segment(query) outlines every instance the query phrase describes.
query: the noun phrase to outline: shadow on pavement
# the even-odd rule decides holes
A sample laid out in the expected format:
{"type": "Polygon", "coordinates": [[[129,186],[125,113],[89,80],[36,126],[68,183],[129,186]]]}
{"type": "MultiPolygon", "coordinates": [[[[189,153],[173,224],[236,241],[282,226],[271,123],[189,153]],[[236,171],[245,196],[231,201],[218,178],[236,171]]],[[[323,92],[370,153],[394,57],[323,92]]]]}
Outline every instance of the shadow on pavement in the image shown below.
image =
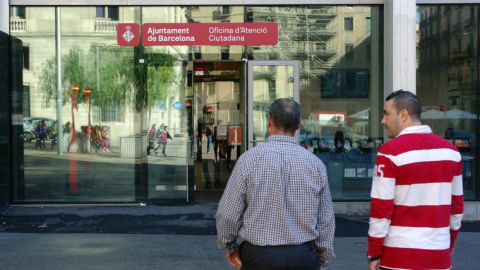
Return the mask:
{"type": "MultiPolygon", "coordinates": [[[[155,206],[137,207],[26,207],[13,207],[0,213],[0,232],[17,233],[100,233],[123,234],[160,234],[183,235],[216,235],[215,216],[217,204],[207,202],[203,205],[176,207],[161,207],[155,206]]],[[[336,215],[336,237],[366,237],[368,230],[368,217],[352,216],[344,216],[336,215]]],[[[461,232],[480,232],[480,222],[463,222],[461,232]]]]}

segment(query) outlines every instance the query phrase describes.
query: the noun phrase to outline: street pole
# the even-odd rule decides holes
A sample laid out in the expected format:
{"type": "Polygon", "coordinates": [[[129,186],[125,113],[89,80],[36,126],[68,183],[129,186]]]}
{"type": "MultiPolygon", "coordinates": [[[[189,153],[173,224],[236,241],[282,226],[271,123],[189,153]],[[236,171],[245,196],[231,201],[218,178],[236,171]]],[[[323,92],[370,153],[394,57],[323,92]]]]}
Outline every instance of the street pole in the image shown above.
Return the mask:
{"type": "Polygon", "coordinates": [[[62,102],[63,98],[62,87],[62,80],[61,71],[62,71],[61,62],[61,7],[56,6],[55,25],[55,35],[56,51],[57,85],[57,92],[56,99],[57,97],[56,103],[57,103],[56,107],[57,113],[57,152],[59,156],[63,156],[64,146],[63,134],[62,125],[63,121],[62,120],[62,106],[63,106],[62,102]]]}
{"type": "Polygon", "coordinates": [[[90,98],[91,94],[91,90],[93,90],[89,87],[86,87],[84,88],[85,100],[89,101],[88,102],[88,126],[92,125],[91,124],[90,118],[91,114],[91,100],[90,98]]]}

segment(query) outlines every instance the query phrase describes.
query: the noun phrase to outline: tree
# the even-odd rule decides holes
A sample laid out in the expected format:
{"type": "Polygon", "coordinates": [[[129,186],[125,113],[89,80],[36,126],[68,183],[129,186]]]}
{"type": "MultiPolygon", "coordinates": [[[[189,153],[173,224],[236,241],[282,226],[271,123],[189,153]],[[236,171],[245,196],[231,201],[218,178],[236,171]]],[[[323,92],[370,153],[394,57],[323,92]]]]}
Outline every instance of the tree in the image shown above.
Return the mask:
{"type": "MultiPolygon", "coordinates": [[[[62,56],[62,88],[64,92],[62,99],[62,104],[68,104],[70,100],[70,89],[73,83],[81,84],[79,93],[78,102],[80,103],[85,101],[83,89],[87,86],[91,88],[91,101],[93,106],[104,108],[111,106],[132,104],[136,110],[140,111],[144,108],[150,110],[157,99],[166,99],[168,88],[174,77],[173,63],[176,59],[171,54],[160,52],[155,52],[150,48],[145,48],[146,61],[149,65],[139,64],[134,50],[139,50],[139,46],[135,47],[107,47],[93,44],[86,53],[77,45],[73,45],[67,54],[62,56]],[[138,81],[143,78],[146,83],[145,88],[138,81]]],[[[44,61],[39,78],[39,86],[44,108],[50,108],[57,98],[56,81],[56,71],[55,58],[44,61]]]]}
{"type": "MultiPolygon", "coordinates": [[[[71,47],[68,53],[62,57],[61,64],[62,62],[62,89],[68,89],[69,92],[73,83],[80,83],[85,81],[84,72],[84,67],[81,63],[81,59],[84,57],[83,52],[77,45],[71,47]]],[[[39,78],[39,86],[41,90],[41,95],[44,101],[41,108],[50,108],[51,102],[55,103],[57,95],[56,76],[56,67],[55,58],[51,58],[42,64],[41,72],[39,78]]],[[[68,95],[63,95],[61,103],[66,104],[70,99],[69,93],[68,95]]],[[[83,97],[79,100],[83,101],[83,97]]]]}
{"type": "Polygon", "coordinates": [[[148,98],[146,104],[145,103],[147,109],[151,109],[155,104],[155,100],[166,100],[167,98],[168,89],[172,83],[175,74],[173,69],[174,61],[175,60],[172,55],[163,53],[150,53],[152,54],[147,54],[146,59],[148,59],[147,88],[148,98]]]}

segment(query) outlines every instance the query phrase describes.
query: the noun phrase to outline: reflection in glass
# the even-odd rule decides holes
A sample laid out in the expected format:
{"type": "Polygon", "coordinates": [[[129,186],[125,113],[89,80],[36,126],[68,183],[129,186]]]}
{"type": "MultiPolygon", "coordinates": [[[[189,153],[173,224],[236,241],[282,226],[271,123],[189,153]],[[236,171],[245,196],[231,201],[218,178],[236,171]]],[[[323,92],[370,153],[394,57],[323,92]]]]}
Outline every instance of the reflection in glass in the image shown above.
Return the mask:
{"type": "Polygon", "coordinates": [[[293,66],[260,65],[254,65],[253,69],[253,135],[254,145],[257,145],[268,138],[268,113],[271,103],[278,98],[293,98],[294,82],[293,66]]]}
{"type": "Polygon", "coordinates": [[[479,79],[478,60],[478,22],[474,19],[478,17],[479,9],[477,5],[446,5],[420,5],[417,18],[419,40],[417,47],[418,66],[417,71],[417,94],[423,104],[422,122],[430,126],[434,133],[452,142],[461,153],[463,164],[464,195],[466,199],[476,199],[475,189],[478,183],[475,179],[478,174],[478,157],[477,134],[479,134],[478,102],[479,96],[478,83],[479,79]]]}
{"type": "MultiPolygon", "coordinates": [[[[331,192],[334,199],[345,200],[369,200],[374,161],[378,148],[383,143],[383,129],[380,123],[382,115],[383,101],[383,82],[381,76],[382,34],[382,6],[317,6],[286,6],[268,7],[256,6],[247,8],[247,20],[254,22],[276,22],[279,26],[279,43],[274,46],[252,46],[247,48],[248,58],[255,60],[290,59],[300,61],[300,103],[302,118],[302,125],[299,132],[300,144],[313,153],[324,162],[327,168],[331,192]]],[[[257,140],[266,138],[264,124],[266,117],[266,102],[257,102],[255,109],[254,130],[257,140]]],[[[263,89],[268,89],[268,82],[264,81],[263,89]]],[[[257,93],[253,95],[267,95],[266,91],[257,93]]]]}
{"type": "MultiPolygon", "coordinates": [[[[247,63],[251,60],[291,60],[300,63],[300,101],[303,125],[300,134],[300,144],[322,159],[327,166],[334,199],[349,200],[368,199],[372,164],[383,133],[380,123],[383,94],[381,70],[383,12],[381,6],[314,6],[212,6],[116,7],[76,6],[62,8],[61,48],[62,60],[62,91],[57,98],[55,79],[55,9],[51,7],[25,7],[26,11],[11,15],[11,34],[22,42],[18,52],[28,44],[29,57],[23,72],[23,88],[15,95],[27,108],[18,108],[29,117],[45,117],[56,121],[58,135],[47,137],[47,149],[35,149],[36,137],[33,126],[24,125],[17,132],[24,144],[14,146],[20,175],[15,188],[15,201],[102,202],[131,202],[140,200],[185,197],[192,184],[186,180],[199,172],[192,172],[193,159],[211,158],[201,143],[206,143],[203,133],[203,106],[214,108],[218,126],[239,126],[245,131],[253,129],[257,141],[266,140],[268,109],[273,99],[293,96],[293,70],[291,66],[262,65],[255,68],[253,90],[253,127],[245,126],[245,75],[235,62],[247,63]],[[116,30],[119,23],[184,23],[241,22],[276,22],[279,27],[278,44],[273,46],[119,47],[116,40],[116,30]],[[167,140],[166,157],[147,154],[147,135],[152,124],[168,126],[173,140],[167,140]],[[222,80],[226,75],[234,88],[216,85],[213,80],[222,80]],[[217,67],[210,70],[194,70],[201,65],[211,65],[217,67]],[[71,90],[73,84],[81,84],[73,100],[71,90]],[[109,131],[108,139],[102,137],[103,126],[109,131]],[[42,24],[26,24],[28,20],[42,21],[42,24]],[[85,89],[90,89],[90,98],[85,97],[85,89]],[[348,30],[343,29],[346,20],[348,30]],[[107,151],[103,139],[107,139],[107,151]]],[[[236,145],[232,158],[238,157],[245,145],[236,145]]],[[[465,69],[454,73],[465,78],[469,76],[465,69]]]]}
{"type": "MultiPolygon", "coordinates": [[[[20,28],[19,20],[12,17],[11,27],[13,35],[29,47],[29,69],[24,69],[23,82],[19,82],[28,92],[23,94],[23,111],[27,113],[18,135],[22,140],[22,144],[15,145],[17,169],[21,174],[15,184],[14,201],[22,202],[132,202],[146,198],[181,198],[184,202],[187,197],[187,143],[187,123],[190,119],[183,103],[185,99],[185,88],[181,83],[185,69],[182,60],[187,57],[187,48],[118,47],[116,37],[116,27],[122,18],[129,22],[141,13],[139,8],[104,7],[62,7],[61,48],[61,92],[57,91],[56,80],[57,76],[55,42],[55,7],[25,7],[30,20],[42,20],[42,24],[31,24],[30,28],[20,28]],[[173,142],[169,139],[165,157],[147,157],[147,130],[151,123],[168,125],[173,142]],[[38,123],[45,120],[46,141],[44,149],[42,140],[39,148],[38,123]]],[[[176,11],[177,7],[150,7],[144,20],[150,20],[160,12],[176,11]]]]}

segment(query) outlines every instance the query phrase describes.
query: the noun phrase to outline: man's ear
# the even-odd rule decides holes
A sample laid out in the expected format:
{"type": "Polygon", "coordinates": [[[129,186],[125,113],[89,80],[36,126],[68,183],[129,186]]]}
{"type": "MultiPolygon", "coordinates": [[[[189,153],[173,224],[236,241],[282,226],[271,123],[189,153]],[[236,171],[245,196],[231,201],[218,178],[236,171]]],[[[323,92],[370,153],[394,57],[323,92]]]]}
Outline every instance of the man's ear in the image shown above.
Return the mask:
{"type": "Polygon", "coordinates": [[[408,117],[409,119],[409,114],[407,110],[405,109],[403,109],[400,113],[400,117],[401,121],[407,121],[408,117]]]}

